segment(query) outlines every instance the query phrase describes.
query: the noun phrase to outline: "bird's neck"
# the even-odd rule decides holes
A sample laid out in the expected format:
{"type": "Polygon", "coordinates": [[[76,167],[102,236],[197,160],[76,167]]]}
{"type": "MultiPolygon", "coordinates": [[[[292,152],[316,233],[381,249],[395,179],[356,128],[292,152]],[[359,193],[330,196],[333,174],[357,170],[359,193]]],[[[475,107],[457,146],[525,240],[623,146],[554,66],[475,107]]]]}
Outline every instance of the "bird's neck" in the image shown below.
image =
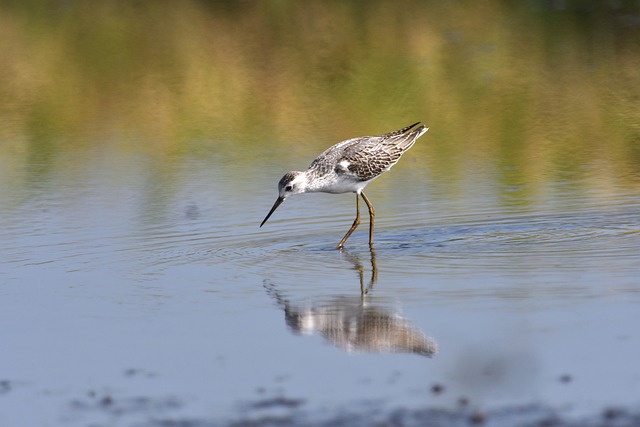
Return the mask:
{"type": "Polygon", "coordinates": [[[323,182],[314,177],[314,173],[311,169],[303,172],[303,179],[301,183],[303,190],[303,192],[307,193],[312,192],[317,192],[321,190],[322,186],[321,183],[323,182]]]}

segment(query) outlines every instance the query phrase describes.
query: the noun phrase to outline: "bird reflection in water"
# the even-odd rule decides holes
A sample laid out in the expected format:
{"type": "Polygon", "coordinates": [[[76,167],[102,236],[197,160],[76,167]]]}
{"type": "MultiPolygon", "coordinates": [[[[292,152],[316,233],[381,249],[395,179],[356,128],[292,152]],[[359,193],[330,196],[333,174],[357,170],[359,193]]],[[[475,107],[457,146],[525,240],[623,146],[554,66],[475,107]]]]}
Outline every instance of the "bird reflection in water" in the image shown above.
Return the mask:
{"type": "Polygon", "coordinates": [[[370,283],[365,287],[364,282],[364,267],[356,255],[343,251],[345,256],[359,273],[361,294],[357,296],[337,296],[309,301],[303,304],[294,304],[280,292],[274,284],[265,282],[264,286],[268,293],[284,311],[286,323],[295,334],[306,335],[318,333],[331,344],[348,352],[358,352],[381,353],[385,352],[408,353],[431,357],[437,353],[437,343],[419,330],[411,327],[408,321],[388,307],[371,303],[368,294],[377,280],[377,267],[374,250],[371,249],[372,274],[370,283]]]}

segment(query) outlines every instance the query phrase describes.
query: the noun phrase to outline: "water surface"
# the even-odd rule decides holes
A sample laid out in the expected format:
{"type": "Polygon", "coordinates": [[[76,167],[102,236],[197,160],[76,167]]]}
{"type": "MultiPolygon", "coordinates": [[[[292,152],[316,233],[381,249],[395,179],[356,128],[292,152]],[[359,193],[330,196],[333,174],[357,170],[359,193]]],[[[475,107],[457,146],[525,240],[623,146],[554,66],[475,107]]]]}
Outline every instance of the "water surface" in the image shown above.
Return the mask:
{"type": "Polygon", "coordinates": [[[19,2],[0,5],[0,321],[0,425],[97,426],[231,425],[235,422],[290,425],[455,424],[483,421],[491,425],[597,425],[616,422],[633,426],[639,415],[640,189],[638,7],[633,2],[446,2],[407,2],[162,2],[80,4],[52,2],[19,2]],[[366,189],[377,211],[374,249],[367,245],[367,215],[342,252],[334,249],[355,216],[353,195],[311,194],[288,199],[261,229],[259,225],[276,198],[276,183],[286,171],[306,168],[315,156],[339,140],[397,129],[421,119],[430,129],[390,172],[366,189]]]}
{"type": "Polygon", "coordinates": [[[460,400],[480,408],[533,403],[582,414],[612,405],[636,405],[640,385],[638,333],[640,218],[637,194],[627,191],[576,194],[570,182],[550,184],[545,196],[523,207],[492,202],[489,178],[481,174],[469,196],[442,199],[427,182],[413,178],[427,172],[420,163],[403,162],[368,190],[378,214],[374,252],[368,247],[366,220],[341,252],[334,249],[353,216],[353,195],[306,195],[288,200],[262,229],[257,226],[271,204],[280,172],[267,165],[190,158],[158,176],[153,159],[124,155],[108,147],[83,153],[79,167],[66,167],[71,158],[62,155],[43,179],[4,191],[1,280],[3,329],[2,376],[6,389],[1,398],[3,423],[31,420],[70,425],[105,422],[127,425],[165,419],[223,420],[249,413],[336,410],[376,407],[456,408],[460,400]]]}

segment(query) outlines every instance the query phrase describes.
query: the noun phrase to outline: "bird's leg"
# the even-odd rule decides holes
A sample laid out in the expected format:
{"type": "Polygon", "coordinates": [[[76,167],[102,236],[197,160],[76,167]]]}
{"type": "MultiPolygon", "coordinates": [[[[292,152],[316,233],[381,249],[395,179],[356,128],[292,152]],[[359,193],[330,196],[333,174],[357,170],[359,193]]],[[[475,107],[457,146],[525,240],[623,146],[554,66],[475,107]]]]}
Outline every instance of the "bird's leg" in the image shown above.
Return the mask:
{"type": "Polygon", "coordinates": [[[356,217],[351,227],[342,239],[337,246],[337,249],[341,249],[346,241],[355,230],[358,226],[360,224],[359,205],[359,196],[357,192],[356,194],[356,217]]]}
{"type": "Polygon", "coordinates": [[[362,191],[360,194],[367,205],[367,206],[369,210],[370,221],[369,238],[369,242],[370,248],[373,244],[374,222],[375,214],[375,210],[373,206],[370,201],[362,191]]]}
{"type": "Polygon", "coordinates": [[[376,284],[378,277],[378,271],[376,258],[376,254],[375,250],[371,244],[370,248],[371,260],[372,271],[371,282],[368,288],[369,289],[370,289],[376,284]]]}

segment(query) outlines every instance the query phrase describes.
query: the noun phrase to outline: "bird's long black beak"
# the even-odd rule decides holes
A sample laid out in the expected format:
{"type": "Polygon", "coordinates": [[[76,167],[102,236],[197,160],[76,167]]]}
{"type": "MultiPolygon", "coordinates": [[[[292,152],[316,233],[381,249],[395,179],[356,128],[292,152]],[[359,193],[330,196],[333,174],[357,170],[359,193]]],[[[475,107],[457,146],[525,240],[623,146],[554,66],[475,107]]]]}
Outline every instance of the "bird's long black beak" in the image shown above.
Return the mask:
{"type": "Polygon", "coordinates": [[[269,212],[265,218],[260,225],[260,227],[262,227],[277,208],[284,202],[285,198],[283,197],[278,197],[278,198],[269,212]]]}

